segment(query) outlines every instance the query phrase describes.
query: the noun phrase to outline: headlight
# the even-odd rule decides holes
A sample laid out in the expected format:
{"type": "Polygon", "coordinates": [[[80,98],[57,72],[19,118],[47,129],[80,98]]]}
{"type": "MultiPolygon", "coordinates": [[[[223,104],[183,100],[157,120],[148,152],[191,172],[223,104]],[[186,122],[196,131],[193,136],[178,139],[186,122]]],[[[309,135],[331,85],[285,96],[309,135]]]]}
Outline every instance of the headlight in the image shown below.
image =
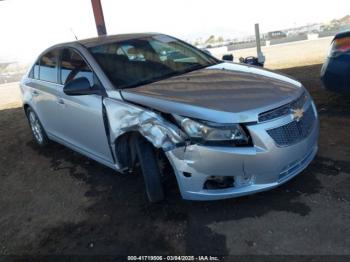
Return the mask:
{"type": "Polygon", "coordinates": [[[181,125],[182,129],[186,132],[189,137],[200,140],[209,141],[231,141],[236,142],[240,144],[247,144],[249,139],[242,128],[239,124],[220,124],[209,122],[203,122],[197,121],[184,117],[174,115],[174,117],[179,124],[181,125]]]}

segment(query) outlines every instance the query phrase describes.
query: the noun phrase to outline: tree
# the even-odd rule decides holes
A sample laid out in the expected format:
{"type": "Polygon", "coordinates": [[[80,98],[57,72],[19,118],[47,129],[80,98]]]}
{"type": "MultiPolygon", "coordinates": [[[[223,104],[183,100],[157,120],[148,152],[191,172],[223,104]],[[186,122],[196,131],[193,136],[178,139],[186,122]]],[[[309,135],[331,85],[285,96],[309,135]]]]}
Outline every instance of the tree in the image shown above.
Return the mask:
{"type": "Polygon", "coordinates": [[[215,37],[216,36],[212,35],[204,42],[210,44],[216,43],[215,42],[215,37]]]}

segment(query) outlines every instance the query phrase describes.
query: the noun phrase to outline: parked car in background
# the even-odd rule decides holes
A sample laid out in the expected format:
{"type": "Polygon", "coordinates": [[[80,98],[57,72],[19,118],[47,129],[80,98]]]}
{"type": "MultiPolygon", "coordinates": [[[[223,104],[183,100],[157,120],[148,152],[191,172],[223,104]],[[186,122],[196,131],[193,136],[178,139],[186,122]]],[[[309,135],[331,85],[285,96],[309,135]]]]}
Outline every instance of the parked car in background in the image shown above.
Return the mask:
{"type": "Polygon", "coordinates": [[[124,174],[138,169],[143,176],[148,199],[152,202],[161,201],[165,195],[163,184],[166,176],[175,175],[182,198],[194,200],[211,200],[235,197],[255,193],[276,187],[291,179],[307,167],[316,154],[319,128],[317,112],[311,96],[300,82],[279,74],[253,66],[222,61],[178,39],[163,34],[128,34],[82,40],[53,46],[42,53],[21,82],[21,87],[24,109],[36,142],[43,147],[52,139],[124,174]],[[173,172],[164,171],[167,164],[173,172]]]}
{"type": "Polygon", "coordinates": [[[325,61],[321,70],[321,79],[323,84],[325,88],[335,92],[348,93],[350,94],[350,30],[348,31],[342,32],[336,35],[332,41],[329,53],[325,61]]]}

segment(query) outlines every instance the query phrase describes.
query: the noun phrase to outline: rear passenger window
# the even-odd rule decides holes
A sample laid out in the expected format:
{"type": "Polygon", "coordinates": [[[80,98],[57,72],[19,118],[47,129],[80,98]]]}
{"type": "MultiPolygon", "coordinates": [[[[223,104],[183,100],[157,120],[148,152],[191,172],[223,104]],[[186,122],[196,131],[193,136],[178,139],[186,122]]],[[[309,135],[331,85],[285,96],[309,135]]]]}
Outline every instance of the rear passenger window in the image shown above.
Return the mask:
{"type": "Polygon", "coordinates": [[[33,68],[33,78],[38,79],[39,79],[39,61],[37,61],[33,68]]]}
{"type": "MultiPolygon", "coordinates": [[[[57,82],[57,56],[58,52],[59,51],[55,50],[47,53],[41,57],[40,62],[39,79],[42,80],[52,82],[57,82]]],[[[34,79],[36,74],[35,65],[34,67],[34,79]]]]}
{"type": "Polygon", "coordinates": [[[31,72],[30,70],[29,77],[31,78],[38,79],[39,77],[39,59],[32,67],[31,72]]]}
{"type": "Polygon", "coordinates": [[[64,49],[61,56],[61,84],[65,84],[72,80],[77,78],[84,77],[88,79],[92,87],[94,84],[94,75],[93,73],[87,64],[83,59],[78,53],[71,49],[64,49]]]}

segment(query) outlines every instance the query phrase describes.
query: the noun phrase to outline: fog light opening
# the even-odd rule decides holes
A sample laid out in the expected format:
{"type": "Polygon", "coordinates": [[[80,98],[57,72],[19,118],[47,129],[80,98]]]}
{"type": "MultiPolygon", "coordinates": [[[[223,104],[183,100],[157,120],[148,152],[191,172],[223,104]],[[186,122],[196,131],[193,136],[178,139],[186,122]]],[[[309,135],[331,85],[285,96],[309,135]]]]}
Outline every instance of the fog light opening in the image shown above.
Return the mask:
{"type": "Polygon", "coordinates": [[[234,177],[226,176],[210,176],[206,181],[204,185],[204,189],[222,189],[234,187],[234,177]]]}
{"type": "Polygon", "coordinates": [[[183,175],[186,177],[190,177],[193,175],[191,173],[187,172],[183,172],[183,175]]]}

